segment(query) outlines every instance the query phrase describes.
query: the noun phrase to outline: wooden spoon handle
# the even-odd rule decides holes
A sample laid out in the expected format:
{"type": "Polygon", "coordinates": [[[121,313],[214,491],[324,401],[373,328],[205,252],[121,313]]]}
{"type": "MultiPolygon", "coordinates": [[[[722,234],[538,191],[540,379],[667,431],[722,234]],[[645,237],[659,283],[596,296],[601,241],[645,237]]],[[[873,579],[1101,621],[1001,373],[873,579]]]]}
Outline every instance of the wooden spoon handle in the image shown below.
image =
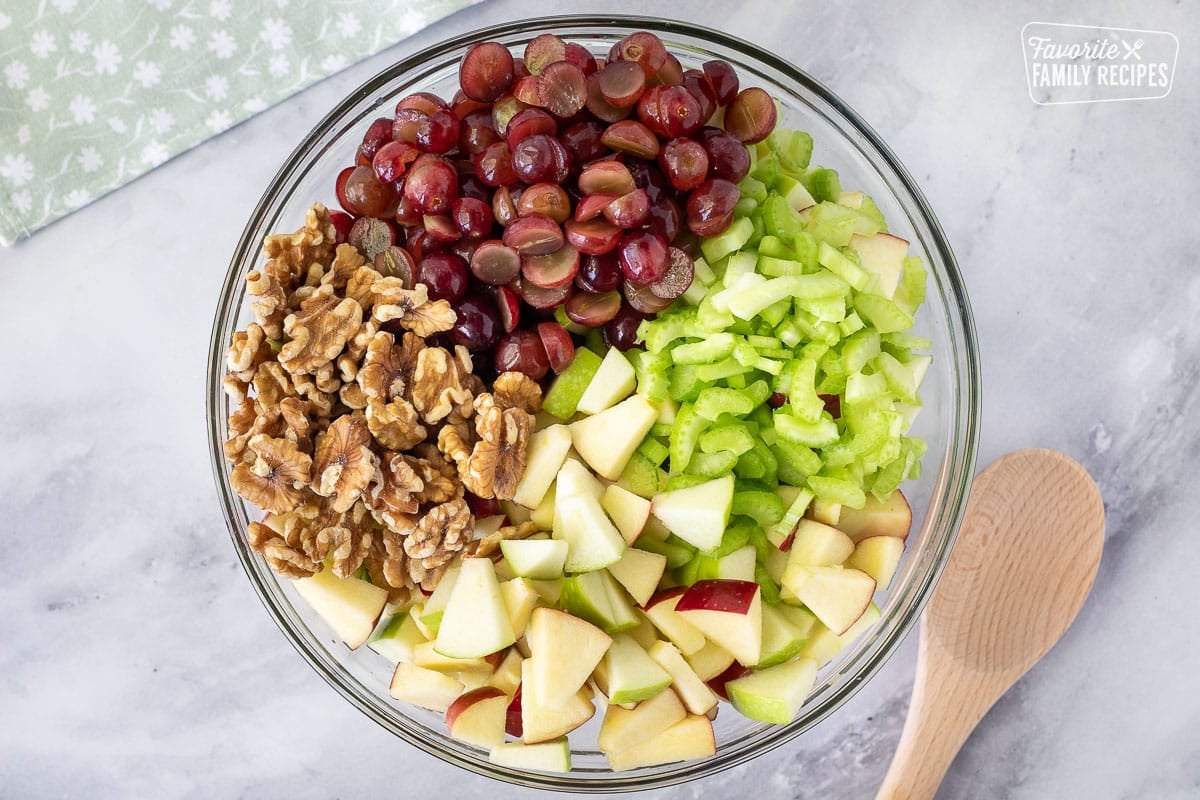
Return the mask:
{"type": "Polygon", "coordinates": [[[971,672],[965,673],[955,667],[939,648],[930,646],[928,626],[923,620],[921,630],[921,645],[910,709],[897,749],[876,800],[932,800],[944,776],[965,741],[992,704],[971,672]]]}

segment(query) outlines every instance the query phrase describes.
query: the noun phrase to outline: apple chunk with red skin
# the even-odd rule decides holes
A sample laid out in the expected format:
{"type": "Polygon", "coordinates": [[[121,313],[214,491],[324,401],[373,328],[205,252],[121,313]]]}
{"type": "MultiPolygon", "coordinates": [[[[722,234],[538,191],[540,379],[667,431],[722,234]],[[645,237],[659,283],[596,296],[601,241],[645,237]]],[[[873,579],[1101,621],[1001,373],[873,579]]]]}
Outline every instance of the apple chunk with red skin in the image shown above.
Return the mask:
{"type": "Polygon", "coordinates": [[[698,581],[685,591],[676,605],[675,611],[696,628],[730,652],[740,662],[746,665],[754,665],[760,660],[762,639],[761,589],[756,582],[719,579],[698,581]]]}
{"type": "Polygon", "coordinates": [[[506,711],[510,701],[503,691],[493,686],[484,686],[464,693],[451,703],[446,712],[445,719],[450,735],[454,738],[489,750],[504,743],[506,711]]]}
{"type": "Polygon", "coordinates": [[[686,587],[674,587],[659,592],[651,598],[644,608],[645,614],[659,631],[677,647],[684,655],[689,656],[703,648],[707,641],[705,635],[676,612],[679,600],[686,591],[686,587]]]}

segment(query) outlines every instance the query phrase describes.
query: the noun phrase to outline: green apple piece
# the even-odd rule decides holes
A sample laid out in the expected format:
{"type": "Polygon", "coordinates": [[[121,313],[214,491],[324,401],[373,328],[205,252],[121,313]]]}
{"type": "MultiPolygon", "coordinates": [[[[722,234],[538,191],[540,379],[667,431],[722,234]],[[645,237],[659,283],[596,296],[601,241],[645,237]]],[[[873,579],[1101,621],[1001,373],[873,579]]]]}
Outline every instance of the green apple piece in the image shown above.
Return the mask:
{"type": "Polygon", "coordinates": [[[512,525],[518,525],[531,520],[532,510],[509,500],[500,500],[499,504],[502,511],[512,525]]]}
{"type": "Polygon", "coordinates": [[[563,464],[572,445],[572,434],[566,425],[556,424],[534,433],[529,438],[526,459],[526,466],[512,498],[514,502],[532,509],[539,505],[563,464]]]}
{"type": "Polygon", "coordinates": [[[297,592],[353,651],[369,639],[387,604],[387,591],[367,581],[352,577],[339,579],[330,569],[325,569],[310,577],[293,581],[297,592]]]}
{"type": "Polygon", "coordinates": [[[413,658],[413,651],[416,646],[427,641],[418,628],[415,621],[408,613],[400,613],[390,618],[368,641],[368,647],[394,663],[398,663],[402,661],[411,662],[413,658]]]}
{"type": "Polygon", "coordinates": [[[519,577],[500,583],[500,589],[513,631],[514,635],[518,638],[523,635],[533,609],[539,602],[540,596],[530,580],[519,577]]]}
{"type": "Polygon", "coordinates": [[[531,513],[530,520],[540,529],[546,531],[552,530],[556,504],[556,492],[557,482],[551,484],[541,501],[531,513]]]}
{"type": "Polygon", "coordinates": [[[453,701],[445,712],[445,720],[451,737],[485,749],[490,749],[505,743],[505,723],[509,699],[504,692],[493,686],[483,686],[465,692],[453,701]]]}
{"type": "Polygon", "coordinates": [[[543,400],[543,411],[561,420],[567,420],[575,415],[579,401],[587,389],[602,362],[601,357],[586,348],[577,348],[572,362],[554,381],[543,400]]]}
{"type": "Polygon", "coordinates": [[[556,507],[554,520],[558,521],[561,516],[557,508],[558,499],[584,495],[588,495],[599,501],[604,493],[605,487],[588,468],[577,458],[568,456],[559,472],[556,482],[556,507]]]}
{"type": "Polygon", "coordinates": [[[552,580],[531,580],[531,584],[538,593],[544,605],[551,606],[555,606],[559,604],[562,593],[562,579],[554,579],[552,580]]]}
{"type": "Polygon", "coordinates": [[[431,638],[436,638],[447,603],[457,581],[460,569],[457,565],[448,568],[430,596],[425,602],[420,617],[420,621],[424,628],[432,632],[431,638]]]}
{"type": "Polygon", "coordinates": [[[567,611],[594,624],[610,634],[631,630],[641,624],[634,608],[610,575],[601,570],[573,575],[563,579],[560,603],[567,611]]]}
{"type": "Polygon", "coordinates": [[[694,584],[685,591],[676,606],[676,612],[708,637],[730,651],[739,662],[747,666],[752,666],[760,661],[762,641],[762,613],[761,590],[757,583],[732,580],[703,580],[694,584]]]}
{"type": "Polygon", "coordinates": [[[873,602],[859,619],[841,636],[835,634],[820,622],[816,622],[804,646],[800,652],[798,657],[813,659],[822,667],[847,647],[867,629],[881,618],[881,613],[873,602]]]}
{"type": "Polygon", "coordinates": [[[605,753],[615,752],[632,747],[656,736],[687,717],[687,711],[675,692],[667,689],[639,703],[633,708],[624,708],[619,705],[608,705],[597,739],[598,748],[605,753]]]}
{"type": "MultiPolygon", "coordinates": [[[[577,404],[576,410],[580,413],[594,415],[613,406],[633,393],[636,386],[636,372],[622,352],[616,348],[610,348],[577,404]]],[[[659,414],[656,408],[655,419],[659,414]]]]}
{"type": "Polygon", "coordinates": [[[717,705],[718,699],[711,689],[698,675],[675,646],[668,642],[660,640],[649,648],[648,653],[653,660],[668,673],[674,690],[690,713],[697,714],[706,714],[717,705]]]}
{"type": "Polygon", "coordinates": [[[560,516],[553,535],[569,544],[564,566],[566,572],[579,572],[599,570],[618,562],[626,548],[624,540],[604,512],[598,500],[587,494],[581,495],[559,496],[556,501],[556,512],[560,516]]]}
{"type": "Polygon", "coordinates": [[[532,655],[529,661],[535,666],[525,676],[523,700],[528,699],[536,706],[549,709],[562,708],[585,683],[612,643],[612,637],[591,623],[563,611],[539,607],[533,611],[527,636],[532,655]]]}
{"type": "Polygon", "coordinates": [[[666,568],[667,558],[663,555],[634,548],[627,548],[618,561],[608,567],[608,571],[625,589],[638,605],[645,605],[656,591],[666,568]]]}
{"type": "Polygon", "coordinates": [[[601,500],[602,506],[616,526],[627,544],[632,545],[641,534],[649,518],[651,505],[650,501],[617,484],[607,486],[601,500]]]}
{"type": "Polygon", "coordinates": [[[500,744],[490,750],[488,757],[489,763],[515,769],[567,773],[571,771],[571,752],[567,737],[561,736],[552,740],[531,744],[516,742],[500,744]]]}
{"type": "Polygon", "coordinates": [[[415,604],[410,607],[408,612],[420,632],[426,639],[431,641],[436,638],[437,631],[426,626],[422,620],[424,613],[424,604],[415,604]]]}
{"type": "Polygon", "coordinates": [[[567,557],[568,544],[565,540],[549,539],[501,540],[500,547],[505,560],[516,576],[539,580],[549,580],[562,577],[564,564],[567,557]]]}
{"type": "Polygon", "coordinates": [[[817,662],[810,659],[798,659],[754,671],[749,674],[726,683],[725,690],[733,706],[746,717],[765,723],[784,724],[791,722],[812,690],[817,672],[817,662]]]}
{"type": "Polygon", "coordinates": [[[802,566],[789,566],[782,589],[785,599],[795,599],[807,606],[819,620],[839,636],[846,632],[862,615],[870,604],[876,588],[875,580],[858,569],[840,567],[802,566]]]}
{"type": "Polygon", "coordinates": [[[627,748],[607,754],[611,768],[615,771],[624,771],[643,767],[711,756],[717,751],[711,722],[706,716],[691,714],[658,735],[627,748]]]}
{"type": "Polygon", "coordinates": [[[685,655],[696,653],[706,645],[707,639],[703,633],[677,613],[676,607],[685,590],[683,586],[658,592],[645,606],[644,613],[661,633],[685,655]]]}
{"type": "Polygon", "coordinates": [[[522,665],[522,697],[521,712],[523,732],[521,737],[527,744],[550,740],[566,734],[587,722],[595,714],[594,693],[590,687],[585,685],[567,695],[557,707],[548,707],[541,704],[534,691],[539,675],[553,669],[540,667],[535,658],[527,658],[522,665]]]}
{"type": "Polygon", "coordinates": [[[707,681],[723,673],[735,660],[732,654],[716,643],[709,641],[698,651],[685,657],[688,663],[701,681],[707,681]]]}
{"type": "Polygon", "coordinates": [[[735,483],[733,474],[728,475],[686,488],[657,494],[652,500],[651,513],[675,535],[702,551],[712,550],[719,545],[728,524],[735,483]]]}
{"type": "Polygon", "coordinates": [[[846,566],[858,569],[874,578],[879,589],[886,589],[893,578],[904,550],[905,540],[889,536],[877,536],[863,539],[858,542],[854,551],[846,562],[846,566]]]}
{"type": "Polygon", "coordinates": [[[634,609],[635,616],[638,620],[638,625],[628,630],[628,634],[639,644],[645,649],[651,647],[659,638],[659,634],[657,629],[641,609],[634,609]]]}
{"type": "Polygon", "coordinates": [[[436,643],[432,641],[427,641],[414,646],[412,663],[421,667],[445,673],[456,673],[461,678],[462,674],[473,673],[488,675],[493,671],[492,665],[482,657],[458,658],[444,655],[436,649],[436,643]]]}
{"type": "Polygon", "coordinates": [[[912,517],[911,509],[903,493],[898,490],[892,493],[885,502],[868,493],[866,503],[862,509],[844,508],[837,527],[856,542],[866,538],[878,536],[890,536],[904,540],[908,535],[911,527],[912,517]]]}
{"type": "Polygon", "coordinates": [[[764,564],[766,570],[768,575],[777,585],[780,584],[785,573],[789,557],[789,552],[772,547],[764,564]]]}
{"type": "Polygon", "coordinates": [[[841,205],[858,210],[862,207],[864,199],[864,193],[860,191],[852,192],[846,192],[844,191],[839,194],[836,202],[841,205]]]}
{"type": "Polygon", "coordinates": [[[464,689],[463,683],[448,675],[405,662],[399,662],[396,667],[390,685],[390,693],[393,698],[438,712],[445,712],[464,689]]]}
{"type": "Polygon", "coordinates": [[[792,624],[783,611],[776,607],[763,604],[762,610],[762,650],[760,660],[755,666],[756,669],[770,667],[788,661],[802,649],[806,640],[806,633],[799,630],[792,624]]]}
{"type": "Polygon", "coordinates": [[[716,578],[744,581],[754,581],[754,576],[756,561],[756,551],[753,545],[746,545],[718,559],[716,565],[716,578]]]}
{"type": "Polygon", "coordinates": [[[475,527],[475,534],[477,538],[482,538],[496,532],[508,522],[504,514],[497,514],[476,520],[475,527]]]}
{"type": "Polygon", "coordinates": [[[887,233],[879,233],[869,236],[864,236],[856,233],[850,237],[849,247],[858,255],[861,268],[879,277],[875,292],[889,299],[894,297],[903,269],[903,262],[908,252],[909,242],[905,240],[887,233]]]}
{"type": "Polygon", "coordinates": [[[467,558],[462,561],[459,574],[446,605],[435,642],[437,651],[444,655],[460,658],[481,657],[510,646],[516,638],[505,601],[495,574],[493,562],[488,558],[467,558]]]}
{"type": "Polygon", "coordinates": [[[672,678],[629,634],[617,634],[607,652],[604,661],[607,678],[607,693],[610,704],[636,703],[656,695],[672,683],[672,678]]]}
{"type": "Polygon", "coordinates": [[[817,497],[813,501],[809,512],[813,520],[832,526],[837,526],[842,509],[842,504],[833,502],[817,497]]]}
{"type": "Polygon", "coordinates": [[[841,531],[828,525],[809,519],[803,519],[797,525],[789,553],[788,568],[808,566],[832,566],[841,564],[850,556],[854,549],[854,542],[841,531]]]}
{"type": "Polygon", "coordinates": [[[774,608],[784,615],[790,624],[797,629],[800,634],[808,640],[823,626],[811,611],[801,606],[792,605],[788,603],[781,603],[774,608]]]}
{"type": "Polygon", "coordinates": [[[522,664],[525,659],[516,648],[510,648],[489,678],[489,684],[500,689],[511,698],[519,687],[522,676],[522,664]]]}
{"type": "Polygon", "coordinates": [[[634,395],[607,409],[594,415],[575,422],[570,425],[574,447],[586,463],[601,477],[614,481],[618,479],[630,458],[652,427],[658,415],[658,410],[650,401],[640,395],[634,395]]]}

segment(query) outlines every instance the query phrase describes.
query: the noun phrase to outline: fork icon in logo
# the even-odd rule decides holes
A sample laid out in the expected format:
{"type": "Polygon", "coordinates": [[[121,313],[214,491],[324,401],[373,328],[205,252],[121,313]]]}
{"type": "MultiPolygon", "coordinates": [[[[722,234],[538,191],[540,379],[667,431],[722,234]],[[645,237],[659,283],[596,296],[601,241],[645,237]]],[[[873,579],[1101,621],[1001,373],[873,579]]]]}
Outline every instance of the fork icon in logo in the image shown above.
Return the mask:
{"type": "Polygon", "coordinates": [[[1136,58],[1139,62],[1143,58],[1138,51],[1144,46],[1144,40],[1140,38],[1131,44],[1127,41],[1121,38],[1121,43],[1125,49],[1125,53],[1122,59],[1127,61],[1131,56],[1136,58]]]}

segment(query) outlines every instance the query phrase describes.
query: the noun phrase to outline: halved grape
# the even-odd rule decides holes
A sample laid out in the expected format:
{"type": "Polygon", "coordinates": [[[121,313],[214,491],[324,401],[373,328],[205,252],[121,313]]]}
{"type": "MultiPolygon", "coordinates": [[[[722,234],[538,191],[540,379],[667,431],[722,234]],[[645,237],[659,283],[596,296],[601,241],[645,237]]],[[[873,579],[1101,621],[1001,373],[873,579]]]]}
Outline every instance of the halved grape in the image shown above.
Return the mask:
{"type": "Polygon", "coordinates": [[[617,199],[618,195],[607,193],[598,193],[584,196],[577,203],[575,208],[574,217],[577,221],[584,222],[601,216],[607,206],[617,199]]]}
{"type": "Polygon", "coordinates": [[[601,255],[587,255],[581,260],[580,271],[576,278],[576,284],[585,291],[595,293],[603,293],[619,289],[624,279],[615,250],[601,255]]]}
{"type": "Polygon", "coordinates": [[[417,271],[416,263],[408,251],[398,246],[392,246],[376,256],[373,261],[373,268],[384,277],[395,277],[400,279],[406,289],[412,289],[415,284],[415,278],[417,271]]]}
{"type": "Polygon", "coordinates": [[[476,110],[466,115],[463,119],[460,127],[459,142],[459,149],[468,156],[474,156],[482,152],[489,146],[501,140],[500,134],[496,133],[490,108],[483,110],[476,110]]]}
{"type": "Polygon", "coordinates": [[[512,285],[526,303],[536,309],[542,310],[551,309],[563,304],[574,293],[574,287],[572,283],[564,284],[560,287],[548,288],[538,287],[525,280],[519,280],[512,285]]]}
{"type": "Polygon", "coordinates": [[[345,243],[348,239],[349,233],[355,221],[354,217],[340,211],[332,210],[329,212],[330,222],[335,228],[335,244],[345,243]]]}
{"type": "Polygon", "coordinates": [[[751,144],[764,140],[776,126],[777,112],[774,101],[766,91],[758,87],[752,87],[739,93],[729,105],[726,111],[724,121],[726,131],[742,143],[751,144]]]}
{"type": "Polygon", "coordinates": [[[403,98],[398,102],[395,110],[414,109],[427,115],[431,115],[440,111],[450,110],[450,106],[441,98],[435,94],[428,92],[416,92],[403,98]]]}
{"type": "Polygon", "coordinates": [[[584,222],[569,220],[564,226],[567,240],[578,249],[581,253],[591,255],[601,255],[612,251],[619,245],[622,230],[603,219],[597,218],[584,222]]]}
{"type": "Polygon", "coordinates": [[[520,79],[514,84],[513,90],[513,94],[515,98],[527,107],[539,107],[543,105],[539,89],[540,81],[540,76],[535,76],[531,75],[520,79]]]}
{"type": "Polygon", "coordinates": [[[739,183],[749,173],[751,162],[749,153],[745,145],[724,131],[718,130],[715,134],[709,135],[701,139],[701,143],[709,157],[710,174],[714,177],[722,178],[733,183],[739,183]]]}
{"type": "Polygon", "coordinates": [[[625,233],[620,240],[618,258],[627,283],[645,286],[660,280],[665,276],[668,268],[668,243],[663,237],[656,233],[648,231],[625,233]]]}
{"type": "Polygon", "coordinates": [[[495,287],[496,303],[502,328],[507,333],[511,333],[518,325],[520,321],[520,298],[516,292],[508,286],[503,285],[495,287]]]}
{"type": "Polygon", "coordinates": [[[515,148],[518,143],[534,134],[544,134],[553,136],[557,131],[557,122],[550,114],[539,108],[527,108],[521,110],[509,120],[505,136],[510,148],[515,148]]]}
{"type": "Polygon", "coordinates": [[[494,222],[492,210],[489,204],[476,198],[468,197],[460,197],[452,205],[451,217],[455,226],[462,235],[474,239],[481,239],[491,232],[494,222]]]}
{"type": "Polygon", "coordinates": [[[520,111],[531,106],[522,102],[513,95],[509,94],[503,96],[494,103],[491,109],[494,129],[502,136],[506,134],[508,121],[520,111]]]}
{"type": "Polygon", "coordinates": [[[704,75],[708,78],[709,83],[715,94],[717,103],[723,106],[729,105],[738,94],[739,82],[737,74],[733,67],[725,61],[717,60],[711,60],[702,65],[704,75]]]}
{"type": "Polygon", "coordinates": [[[715,93],[707,77],[701,70],[688,70],[683,77],[682,84],[700,104],[702,119],[709,120],[715,112],[718,106],[715,93]]]}
{"type": "Polygon", "coordinates": [[[659,297],[651,291],[649,286],[639,286],[627,280],[623,286],[623,293],[630,306],[635,310],[645,314],[655,314],[667,308],[673,301],[659,297]]]}
{"type": "Polygon", "coordinates": [[[501,226],[506,227],[518,218],[518,209],[508,186],[500,186],[492,197],[492,209],[494,218],[501,226]]]}
{"type": "Polygon", "coordinates": [[[599,120],[610,123],[618,121],[630,115],[633,110],[633,106],[619,107],[612,105],[604,96],[601,90],[599,80],[599,71],[588,77],[587,82],[587,91],[585,104],[588,111],[599,120]]]}
{"type": "Polygon", "coordinates": [[[494,369],[499,373],[512,371],[521,372],[536,380],[541,380],[549,369],[549,359],[540,337],[532,331],[516,330],[500,338],[494,352],[494,369]]]}
{"type": "Polygon", "coordinates": [[[420,153],[419,149],[413,144],[402,142],[391,141],[379,148],[372,160],[371,166],[379,180],[385,182],[395,182],[401,178],[420,153]]]}
{"type": "Polygon", "coordinates": [[[646,76],[640,65],[632,61],[615,61],[607,64],[597,72],[597,87],[604,100],[612,106],[619,109],[629,108],[637,102],[646,87],[646,76]]]}
{"type": "Polygon", "coordinates": [[[457,241],[462,238],[462,233],[451,218],[447,215],[424,215],[423,224],[428,234],[437,241],[444,243],[449,243],[457,241]]]}
{"type": "Polygon", "coordinates": [[[669,197],[663,197],[651,206],[647,223],[647,228],[659,234],[668,242],[674,242],[679,237],[682,224],[682,213],[677,203],[669,197]]]}
{"type": "Polygon", "coordinates": [[[541,34],[528,43],[524,52],[524,64],[530,75],[539,75],[552,63],[563,61],[566,57],[566,45],[558,36],[551,34],[541,34]]]}
{"type": "Polygon", "coordinates": [[[668,51],[666,59],[663,64],[653,77],[652,79],[654,83],[671,86],[683,84],[683,69],[678,59],[668,51]]]}
{"type": "Polygon", "coordinates": [[[488,146],[483,152],[478,154],[474,159],[475,175],[486,185],[492,187],[507,186],[517,182],[518,177],[513,167],[511,152],[506,142],[498,141],[488,146]]]}
{"type": "Polygon", "coordinates": [[[700,143],[690,139],[680,138],[666,142],[659,156],[658,162],[664,174],[673,187],[681,191],[688,191],[697,187],[707,178],[710,165],[707,151],[700,143]]]}
{"type": "Polygon", "coordinates": [[[609,346],[625,352],[637,345],[637,330],[646,316],[627,303],[623,303],[616,316],[605,325],[604,332],[604,340],[609,346]]]}
{"type": "Polygon", "coordinates": [[[572,117],[584,107],[587,95],[586,77],[579,67],[567,61],[560,61],[549,65],[544,69],[538,79],[538,95],[541,105],[557,117],[564,118],[572,117]]]}
{"type": "Polygon", "coordinates": [[[463,120],[472,113],[480,111],[490,112],[491,104],[490,102],[477,101],[468,97],[460,88],[455,94],[452,100],[450,110],[461,120],[463,120]]]}
{"type": "Polygon", "coordinates": [[[398,201],[394,218],[397,224],[407,227],[420,225],[424,214],[417,207],[401,194],[398,201]]]}
{"type": "Polygon", "coordinates": [[[694,277],[694,263],[691,257],[681,249],[671,246],[668,251],[668,270],[662,279],[652,284],[648,287],[654,295],[667,300],[673,300],[683,295],[692,284],[694,277]]]}
{"type": "Polygon", "coordinates": [[[405,247],[418,264],[429,254],[440,251],[444,248],[444,244],[432,238],[421,224],[405,229],[406,236],[405,247]]]}
{"type": "Polygon", "coordinates": [[[602,136],[602,142],[614,151],[625,153],[644,159],[653,159],[658,155],[660,147],[657,137],[646,125],[634,120],[622,120],[608,127],[602,136]]]}
{"type": "Polygon", "coordinates": [[[392,140],[392,129],[393,123],[391,118],[378,118],[372,122],[364,135],[358,151],[359,156],[369,164],[373,159],[378,150],[392,140]]]}
{"type": "Polygon", "coordinates": [[[447,214],[458,194],[458,179],[456,170],[445,160],[434,157],[429,160],[414,162],[405,179],[403,192],[405,197],[418,209],[425,214],[447,214]]]}
{"type": "Polygon", "coordinates": [[[507,47],[497,42],[484,42],[472,46],[463,57],[459,72],[459,81],[463,92],[471,99],[483,102],[493,102],[503,95],[509,88],[514,79],[514,63],[513,58],[507,47]]]}
{"type": "Polygon", "coordinates": [[[522,181],[529,184],[556,180],[557,166],[555,156],[554,139],[544,134],[534,134],[520,141],[512,150],[512,165],[515,175],[522,181]]]}
{"type": "Polygon", "coordinates": [[[510,283],[521,273],[521,258],[519,253],[499,240],[489,240],[479,244],[472,256],[470,263],[471,272],[479,280],[490,285],[500,286],[510,283]]]}
{"type": "Polygon", "coordinates": [[[654,132],[668,139],[689,136],[699,130],[706,120],[699,102],[684,86],[655,86],[649,88],[638,102],[638,115],[640,120],[654,132]]]}
{"type": "Polygon", "coordinates": [[[466,263],[456,254],[440,251],[424,254],[418,265],[417,281],[427,285],[430,299],[445,299],[452,303],[457,303],[465,294],[469,284],[469,275],[466,263]]]}
{"type": "Polygon", "coordinates": [[[568,42],[565,46],[565,51],[564,60],[571,63],[580,68],[585,75],[590,75],[597,71],[598,67],[596,59],[588,49],[582,45],[574,42],[568,42]]]}
{"type": "Polygon", "coordinates": [[[389,217],[394,214],[399,194],[394,183],[380,182],[372,169],[366,166],[356,166],[348,173],[344,171],[339,177],[340,189],[338,193],[340,203],[347,212],[357,216],[389,217]]]}
{"type": "Polygon", "coordinates": [[[619,196],[626,194],[637,188],[630,170],[624,165],[615,161],[604,160],[591,163],[585,167],[579,176],[577,182],[580,192],[586,195],[595,194],[613,194],[619,196]]]}
{"type": "Polygon", "coordinates": [[[565,312],[570,320],[578,324],[590,327],[600,327],[616,317],[622,306],[622,296],[620,292],[615,290],[602,293],[584,292],[575,293],[564,305],[565,312]]]}
{"type": "Polygon", "coordinates": [[[661,39],[653,33],[641,31],[630,34],[612,46],[608,55],[608,61],[629,61],[638,63],[642,68],[647,78],[654,77],[667,61],[668,53],[661,39]]]}
{"type": "Polygon", "coordinates": [[[645,189],[638,189],[612,201],[604,210],[604,216],[609,222],[618,227],[627,230],[639,227],[645,224],[649,218],[650,204],[647,193],[645,189]]]}
{"type": "Polygon", "coordinates": [[[517,204],[518,216],[527,216],[535,214],[545,216],[560,224],[565,223],[571,216],[571,210],[570,199],[565,190],[558,184],[542,182],[528,187],[523,191],[517,204]]]}
{"type": "Polygon", "coordinates": [[[723,179],[714,178],[707,180],[689,194],[687,205],[687,225],[690,230],[700,236],[714,236],[725,230],[731,222],[734,208],[740,196],[737,186],[723,179]]]}
{"type": "Polygon", "coordinates": [[[579,270],[580,258],[578,250],[567,242],[554,252],[542,255],[523,255],[521,259],[521,270],[523,278],[534,285],[543,288],[556,288],[573,281],[579,270]]]}
{"type": "Polygon", "coordinates": [[[593,120],[586,120],[574,124],[566,128],[559,137],[560,142],[569,150],[577,163],[583,164],[604,156],[607,151],[601,140],[604,128],[601,124],[593,120]]]}
{"type": "Polygon", "coordinates": [[[574,357],[575,351],[574,343],[570,335],[563,326],[556,322],[547,321],[537,324],[537,331],[547,355],[549,366],[556,374],[560,373],[570,365],[574,357]]]}
{"type": "Polygon", "coordinates": [[[546,216],[532,215],[518,218],[505,227],[503,237],[504,244],[514,249],[523,256],[545,255],[556,251],[563,246],[564,240],[563,228],[546,216]]]}
{"type": "Polygon", "coordinates": [[[485,295],[478,293],[464,297],[454,308],[456,317],[454,326],[451,330],[451,339],[455,345],[460,345],[472,352],[483,352],[493,347],[500,338],[502,324],[495,303],[485,295]]]}

